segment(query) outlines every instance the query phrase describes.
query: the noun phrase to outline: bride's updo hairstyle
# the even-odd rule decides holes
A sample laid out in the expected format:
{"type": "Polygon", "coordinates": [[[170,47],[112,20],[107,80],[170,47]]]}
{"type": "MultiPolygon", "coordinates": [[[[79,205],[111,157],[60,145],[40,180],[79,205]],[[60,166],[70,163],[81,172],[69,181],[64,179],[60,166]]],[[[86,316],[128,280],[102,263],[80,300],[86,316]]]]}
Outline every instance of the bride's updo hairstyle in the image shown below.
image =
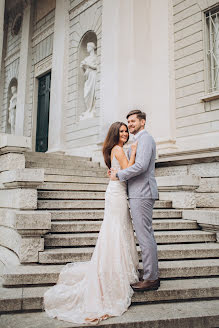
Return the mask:
{"type": "MultiPolygon", "coordinates": [[[[113,147],[119,143],[120,135],[120,131],[119,131],[121,126],[125,126],[127,128],[127,132],[128,132],[128,128],[126,124],[122,122],[114,122],[110,127],[107,135],[103,145],[103,155],[105,163],[110,170],[111,166],[111,152],[113,147]]],[[[127,139],[126,143],[129,139],[129,134],[127,139]]]]}

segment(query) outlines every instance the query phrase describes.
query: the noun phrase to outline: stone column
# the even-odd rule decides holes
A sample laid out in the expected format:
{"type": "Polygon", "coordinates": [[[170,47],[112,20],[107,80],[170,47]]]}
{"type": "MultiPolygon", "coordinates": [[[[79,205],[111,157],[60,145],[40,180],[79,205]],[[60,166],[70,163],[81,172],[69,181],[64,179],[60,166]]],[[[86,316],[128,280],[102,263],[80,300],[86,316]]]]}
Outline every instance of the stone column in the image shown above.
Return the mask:
{"type": "Polygon", "coordinates": [[[106,131],[111,123],[118,120],[126,121],[126,115],[129,110],[138,108],[146,112],[148,117],[146,128],[157,139],[163,144],[166,142],[172,144],[172,140],[174,136],[174,124],[173,61],[173,55],[172,38],[169,42],[169,33],[172,33],[170,20],[171,16],[170,0],[159,0],[155,1],[151,0],[103,0],[103,11],[101,67],[101,107],[102,111],[100,137],[100,143],[104,139],[106,131]]]}
{"type": "Polygon", "coordinates": [[[176,134],[175,129],[175,81],[174,58],[174,40],[172,0],[159,0],[155,1],[151,0],[150,28],[151,66],[151,72],[150,77],[151,81],[150,96],[150,101],[149,106],[152,111],[152,133],[157,143],[158,154],[167,152],[176,149],[175,142],[175,138],[176,134]]]}
{"type": "Polygon", "coordinates": [[[66,41],[68,37],[68,33],[67,29],[68,25],[68,1],[66,0],[62,1],[56,0],[55,18],[54,33],[53,46],[52,65],[51,84],[50,105],[49,128],[48,152],[57,152],[64,151],[64,145],[63,122],[64,109],[65,99],[65,91],[68,89],[65,85],[67,79],[66,78],[67,71],[66,64],[66,53],[68,45],[66,41]]]}
{"type": "Polygon", "coordinates": [[[120,120],[125,122],[127,112],[135,107],[146,109],[147,100],[145,95],[147,88],[147,80],[148,70],[147,59],[148,55],[147,46],[148,32],[147,28],[143,29],[147,21],[147,15],[148,5],[147,0],[138,0],[137,2],[132,0],[103,0],[103,23],[102,27],[101,70],[101,107],[102,113],[101,122],[100,141],[104,141],[103,140],[110,124],[115,121],[120,120]]]}
{"type": "Polygon", "coordinates": [[[30,43],[31,33],[31,23],[32,25],[31,16],[31,1],[28,1],[23,14],[22,30],[21,39],[20,58],[19,65],[18,84],[17,99],[16,116],[15,131],[15,135],[20,135],[20,136],[24,135],[24,127],[25,113],[28,103],[29,79],[29,75],[31,67],[31,59],[30,50],[31,41],[30,43]]]}
{"type": "Polygon", "coordinates": [[[3,43],[4,37],[4,16],[5,4],[5,0],[0,0],[0,76],[1,76],[2,60],[3,43]]]}
{"type": "Polygon", "coordinates": [[[4,71],[4,59],[3,61],[4,55],[4,46],[5,37],[4,33],[6,33],[6,29],[4,25],[4,18],[5,4],[5,0],[0,0],[0,116],[1,114],[1,113],[3,105],[3,97],[4,79],[3,73],[4,71]]]}

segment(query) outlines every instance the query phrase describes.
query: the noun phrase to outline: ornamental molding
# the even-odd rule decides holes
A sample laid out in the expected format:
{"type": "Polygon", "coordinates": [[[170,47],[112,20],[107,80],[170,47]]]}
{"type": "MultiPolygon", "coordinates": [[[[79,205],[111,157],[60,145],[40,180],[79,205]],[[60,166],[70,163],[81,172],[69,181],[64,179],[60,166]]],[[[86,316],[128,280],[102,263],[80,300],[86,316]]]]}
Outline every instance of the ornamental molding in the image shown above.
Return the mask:
{"type": "Polygon", "coordinates": [[[201,11],[211,10],[209,9],[213,8],[219,4],[218,1],[219,0],[197,0],[195,1],[196,3],[199,7],[201,11]]]}
{"type": "Polygon", "coordinates": [[[99,0],[85,0],[81,2],[81,3],[74,7],[69,10],[69,12],[70,20],[81,14],[82,12],[86,10],[90,7],[97,2],[101,1],[99,0]]]}
{"type": "Polygon", "coordinates": [[[54,33],[54,22],[50,23],[49,25],[45,26],[45,28],[41,31],[33,36],[32,39],[32,44],[33,48],[35,46],[45,39],[50,35],[54,33]]]}
{"type": "Polygon", "coordinates": [[[20,46],[18,46],[15,48],[14,49],[13,53],[9,55],[7,57],[6,56],[4,60],[5,62],[5,66],[8,66],[9,65],[20,57],[20,46]]]}
{"type": "Polygon", "coordinates": [[[35,67],[34,74],[35,78],[40,76],[41,75],[42,75],[50,70],[51,70],[52,66],[52,55],[49,56],[41,61],[35,65],[35,67]]]}

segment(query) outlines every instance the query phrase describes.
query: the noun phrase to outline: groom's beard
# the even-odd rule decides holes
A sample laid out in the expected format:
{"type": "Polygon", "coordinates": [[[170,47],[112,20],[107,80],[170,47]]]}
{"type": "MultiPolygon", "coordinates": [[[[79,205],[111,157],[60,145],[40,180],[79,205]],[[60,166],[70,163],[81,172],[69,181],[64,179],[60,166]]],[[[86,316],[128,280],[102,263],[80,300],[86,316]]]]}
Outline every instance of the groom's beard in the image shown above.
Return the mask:
{"type": "Polygon", "coordinates": [[[130,134],[133,134],[134,135],[138,133],[142,128],[142,126],[138,127],[137,127],[131,132],[129,129],[130,134]]]}

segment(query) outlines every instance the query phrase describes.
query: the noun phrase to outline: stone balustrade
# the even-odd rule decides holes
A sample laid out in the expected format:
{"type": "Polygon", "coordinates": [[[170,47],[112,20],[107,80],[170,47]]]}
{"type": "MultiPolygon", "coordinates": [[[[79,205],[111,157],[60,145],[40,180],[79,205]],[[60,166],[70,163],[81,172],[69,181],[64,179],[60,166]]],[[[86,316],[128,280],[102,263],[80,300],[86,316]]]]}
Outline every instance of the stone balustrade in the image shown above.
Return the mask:
{"type": "Polygon", "coordinates": [[[43,235],[51,229],[51,215],[42,211],[36,211],[37,207],[37,186],[41,184],[44,180],[44,169],[33,169],[25,168],[25,157],[24,153],[30,149],[31,139],[25,137],[2,134],[0,137],[0,260],[6,266],[13,263],[17,265],[18,262],[23,263],[38,262],[38,253],[44,249],[44,240],[43,235]],[[16,254],[18,261],[15,260],[14,254],[16,254]]]}
{"type": "Polygon", "coordinates": [[[183,219],[191,219],[197,222],[200,227],[204,230],[212,231],[217,233],[217,238],[219,241],[219,154],[218,149],[213,152],[208,151],[200,153],[195,153],[177,154],[177,153],[164,157],[158,159],[156,165],[156,177],[158,184],[160,195],[160,199],[167,199],[172,200],[174,207],[183,209],[183,219]]]}
{"type": "Polygon", "coordinates": [[[206,231],[212,231],[216,232],[217,236],[217,240],[219,243],[219,211],[215,210],[196,210],[198,211],[190,210],[183,210],[182,213],[182,218],[186,220],[192,220],[196,221],[201,228],[206,231]]]}
{"type": "Polygon", "coordinates": [[[192,209],[196,208],[196,198],[195,191],[199,186],[200,182],[200,178],[196,176],[192,175],[177,175],[173,176],[166,176],[156,177],[159,193],[159,200],[171,200],[173,208],[188,209],[192,209]]]}

